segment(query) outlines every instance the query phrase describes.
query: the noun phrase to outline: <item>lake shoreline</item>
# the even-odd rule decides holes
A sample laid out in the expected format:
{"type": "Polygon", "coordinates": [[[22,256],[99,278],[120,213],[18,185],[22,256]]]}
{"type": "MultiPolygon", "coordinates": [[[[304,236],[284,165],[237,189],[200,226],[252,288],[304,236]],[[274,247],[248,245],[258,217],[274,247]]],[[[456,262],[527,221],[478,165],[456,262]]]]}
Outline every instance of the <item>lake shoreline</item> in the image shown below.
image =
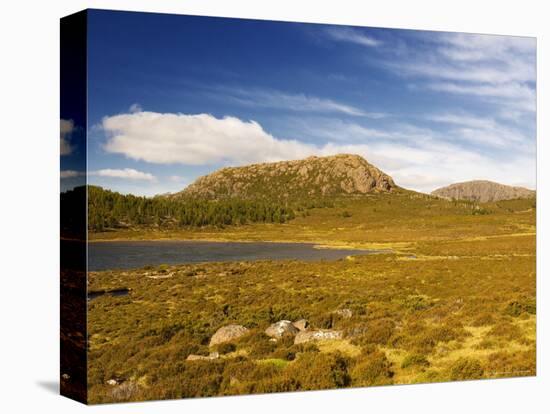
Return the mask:
{"type": "Polygon", "coordinates": [[[394,253],[390,250],[370,249],[354,249],[336,246],[329,248],[310,242],[293,242],[289,243],[265,241],[253,241],[239,242],[235,241],[173,240],[158,240],[152,241],[135,240],[131,241],[110,241],[89,244],[88,261],[89,270],[96,271],[118,269],[127,269],[166,264],[186,264],[202,262],[225,262],[269,260],[330,261],[346,258],[350,256],[389,253],[394,253]]]}
{"type": "Polygon", "coordinates": [[[415,244],[412,242],[371,242],[361,243],[341,241],[317,240],[262,239],[240,238],[214,237],[187,238],[171,237],[140,238],[131,237],[116,237],[108,239],[104,238],[88,239],[88,243],[131,242],[191,242],[246,243],[263,243],[286,244],[308,244],[317,249],[334,249],[338,250],[342,249],[357,250],[379,250],[385,253],[391,252],[397,253],[403,250],[408,250],[415,244]]]}

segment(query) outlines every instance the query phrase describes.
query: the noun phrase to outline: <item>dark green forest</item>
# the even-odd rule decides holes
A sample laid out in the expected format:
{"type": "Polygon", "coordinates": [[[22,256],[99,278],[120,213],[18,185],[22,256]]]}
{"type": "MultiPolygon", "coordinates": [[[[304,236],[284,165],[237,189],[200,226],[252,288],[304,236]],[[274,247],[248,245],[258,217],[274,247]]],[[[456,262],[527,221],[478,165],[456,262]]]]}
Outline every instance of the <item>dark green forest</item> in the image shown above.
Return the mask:
{"type": "Polygon", "coordinates": [[[141,226],[151,226],[165,228],[214,226],[219,227],[252,223],[283,223],[295,217],[295,209],[289,205],[263,200],[242,200],[238,199],[208,200],[179,198],[175,199],[163,196],[159,196],[150,198],[131,195],[125,195],[95,186],[88,186],[88,230],[100,232],[111,229],[141,226]]]}

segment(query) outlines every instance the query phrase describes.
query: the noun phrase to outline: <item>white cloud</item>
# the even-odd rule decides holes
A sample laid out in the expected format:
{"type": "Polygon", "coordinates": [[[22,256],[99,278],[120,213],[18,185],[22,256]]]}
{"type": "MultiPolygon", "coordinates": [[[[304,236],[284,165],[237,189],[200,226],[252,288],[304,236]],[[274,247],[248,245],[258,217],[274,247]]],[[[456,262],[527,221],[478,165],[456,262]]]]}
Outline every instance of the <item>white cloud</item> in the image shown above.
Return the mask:
{"type": "Polygon", "coordinates": [[[230,117],[219,119],[207,114],[192,115],[167,113],[142,112],[131,114],[122,114],[104,118],[102,125],[109,138],[103,147],[107,152],[123,154],[128,158],[161,164],[175,164],[200,165],[230,162],[236,164],[263,161],[272,161],[307,156],[314,151],[315,147],[293,140],[278,139],[269,134],[255,121],[242,121],[238,118],[230,117]]]}
{"type": "Polygon", "coordinates": [[[177,175],[172,175],[168,177],[169,181],[176,183],[180,183],[188,181],[186,177],[181,176],[177,175]]]}
{"type": "Polygon", "coordinates": [[[84,176],[85,174],[84,172],[72,170],[62,170],[60,173],[61,180],[62,179],[72,178],[75,177],[84,176]]]}
{"type": "Polygon", "coordinates": [[[72,153],[73,149],[70,143],[70,136],[74,129],[74,122],[71,120],[60,119],[60,154],[63,156],[69,155],[72,153]]]}
{"type": "MultiPolygon", "coordinates": [[[[102,169],[88,172],[89,177],[90,176],[117,178],[133,180],[154,182],[156,181],[156,177],[149,173],[142,172],[131,168],[125,168],[123,169],[102,169]]],[[[70,170],[62,170],[60,173],[60,177],[63,179],[86,176],[86,173],[82,171],[70,170]]]]}
{"type": "Polygon", "coordinates": [[[134,180],[155,181],[156,179],[152,174],[143,172],[130,168],[126,168],[122,169],[102,169],[95,171],[90,172],[89,174],[92,175],[103,177],[118,178],[134,180]]]}
{"type": "Polygon", "coordinates": [[[329,139],[325,144],[316,145],[288,139],[279,139],[266,132],[258,123],[230,117],[219,119],[207,114],[194,115],[143,112],[132,114],[125,114],[104,118],[103,127],[108,135],[105,149],[110,152],[122,154],[133,159],[162,164],[213,165],[238,165],[304,158],[311,155],[331,155],[339,153],[354,153],[360,155],[395,178],[397,183],[411,189],[428,192],[442,185],[474,179],[489,179],[507,184],[530,183],[535,184],[535,166],[534,155],[520,151],[511,151],[507,162],[481,152],[472,146],[465,148],[457,143],[462,133],[468,139],[482,139],[473,135],[478,131],[490,131],[495,124],[490,120],[460,115],[439,115],[438,122],[457,124],[463,122],[466,126],[455,131],[455,135],[450,137],[431,129],[399,124],[388,130],[375,129],[341,121],[321,123],[303,131],[329,139]],[[345,135],[347,141],[346,145],[334,138],[345,135]]]}
{"type": "Polygon", "coordinates": [[[362,46],[371,47],[376,47],[381,45],[383,43],[381,41],[376,39],[361,32],[360,30],[347,27],[330,27],[325,30],[325,32],[328,36],[334,40],[347,42],[357,44],[362,46]]]}

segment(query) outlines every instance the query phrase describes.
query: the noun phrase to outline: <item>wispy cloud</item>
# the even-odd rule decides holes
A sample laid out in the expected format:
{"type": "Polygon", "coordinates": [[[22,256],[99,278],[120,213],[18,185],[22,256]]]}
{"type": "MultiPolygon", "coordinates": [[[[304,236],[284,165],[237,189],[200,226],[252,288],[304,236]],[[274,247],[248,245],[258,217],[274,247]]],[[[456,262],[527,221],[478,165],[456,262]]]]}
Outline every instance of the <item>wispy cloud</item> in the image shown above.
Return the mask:
{"type": "Polygon", "coordinates": [[[60,152],[61,156],[71,155],[73,148],[70,143],[70,137],[74,129],[74,122],[71,120],[60,119],[60,152]]]}
{"type": "Polygon", "coordinates": [[[425,118],[430,121],[446,125],[449,133],[451,137],[471,142],[477,145],[493,147],[513,149],[515,151],[529,152],[534,153],[534,147],[532,144],[534,137],[528,137],[519,129],[506,126],[501,122],[497,122],[494,118],[488,117],[481,117],[463,113],[445,113],[428,116],[425,118]]]}
{"type": "Polygon", "coordinates": [[[510,111],[526,113],[533,113],[536,109],[535,89],[536,77],[536,42],[534,38],[522,38],[518,37],[448,33],[436,34],[431,33],[420,38],[428,45],[414,48],[414,54],[408,53],[398,59],[394,57],[384,62],[388,68],[401,76],[417,78],[425,82],[415,84],[439,92],[463,95],[482,100],[496,106],[506,107],[510,111]]]}
{"type": "Polygon", "coordinates": [[[60,173],[60,175],[61,179],[65,179],[83,176],[85,176],[85,172],[73,170],[62,170],[60,173]]]}
{"type": "Polygon", "coordinates": [[[172,175],[168,177],[169,180],[173,182],[179,182],[186,181],[186,178],[182,176],[176,175],[172,175]]]}
{"type": "Polygon", "coordinates": [[[123,169],[102,169],[90,172],[90,176],[91,175],[102,177],[118,178],[134,180],[155,181],[156,179],[152,174],[143,172],[130,168],[125,168],[123,169]]]}
{"type": "Polygon", "coordinates": [[[432,90],[479,97],[494,103],[507,107],[515,108],[515,112],[536,112],[536,94],[534,89],[528,86],[516,83],[509,83],[501,85],[473,84],[468,85],[452,83],[440,83],[430,83],[426,86],[432,90]]]}
{"type": "Polygon", "coordinates": [[[506,61],[513,55],[531,59],[535,53],[536,45],[536,39],[528,37],[490,35],[481,35],[461,33],[442,33],[439,38],[442,43],[440,50],[441,53],[456,61],[492,61],[497,60],[506,61]]]}
{"type": "Polygon", "coordinates": [[[325,34],[330,38],[337,41],[352,43],[363,46],[370,47],[379,47],[382,43],[381,41],[371,36],[364,34],[360,29],[356,29],[347,27],[343,27],[333,26],[325,29],[325,34]]]}
{"type": "Polygon", "coordinates": [[[355,106],[334,100],[303,93],[289,93],[275,90],[257,89],[252,88],[248,89],[225,87],[218,87],[208,94],[222,100],[230,99],[234,102],[243,105],[254,107],[273,108],[295,112],[329,113],[346,115],[356,117],[363,117],[377,119],[387,116],[387,114],[380,112],[369,112],[355,106]]]}
{"type": "Polygon", "coordinates": [[[133,113],[142,112],[143,110],[142,106],[138,103],[135,103],[131,105],[129,109],[129,112],[133,113]]]}
{"type": "MultiPolygon", "coordinates": [[[[132,180],[145,181],[155,182],[157,180],[155,176],[149,173],[142,172],[131,168],[115,169],[108,168],[106,169],[102,169],[90,171],[88,172],[88,176],[103,177],[132,180]]],[[[86,172],[82,171],[70,170],[62,170],[60,173],[60,177],[63,179],[86,176],[86,172]]]]}

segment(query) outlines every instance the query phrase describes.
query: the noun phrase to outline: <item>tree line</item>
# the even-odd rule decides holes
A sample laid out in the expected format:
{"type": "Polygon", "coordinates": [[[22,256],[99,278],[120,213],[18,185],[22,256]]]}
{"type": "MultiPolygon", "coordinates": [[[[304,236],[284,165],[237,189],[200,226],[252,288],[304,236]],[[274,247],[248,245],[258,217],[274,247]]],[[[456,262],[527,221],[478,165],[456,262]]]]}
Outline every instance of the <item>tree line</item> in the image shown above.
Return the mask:
{"type": "Polygon", "coordinates": [[[111,228],[138,226],[175,227],[190,227],[242,225],[249,223],[283,223],[294,218],[295,214],[291,206],[268,200],[245,200],[237,199],[209,200],[161,197],[155,197],[151,198],[132,195],[125,195],[95,186],[88,186],[88,230],[99,232],[111,228]]]}

